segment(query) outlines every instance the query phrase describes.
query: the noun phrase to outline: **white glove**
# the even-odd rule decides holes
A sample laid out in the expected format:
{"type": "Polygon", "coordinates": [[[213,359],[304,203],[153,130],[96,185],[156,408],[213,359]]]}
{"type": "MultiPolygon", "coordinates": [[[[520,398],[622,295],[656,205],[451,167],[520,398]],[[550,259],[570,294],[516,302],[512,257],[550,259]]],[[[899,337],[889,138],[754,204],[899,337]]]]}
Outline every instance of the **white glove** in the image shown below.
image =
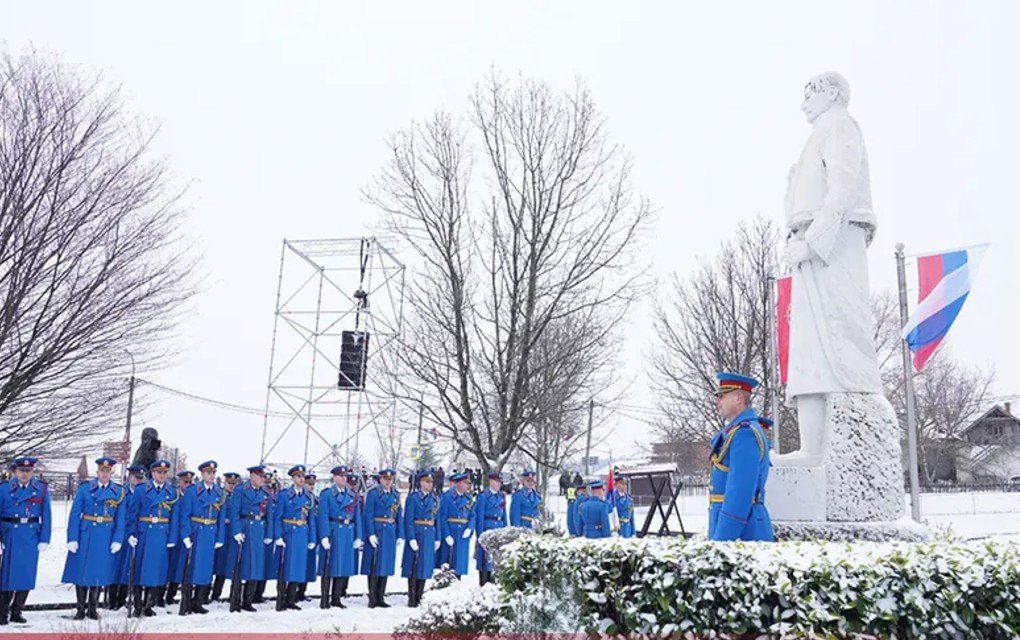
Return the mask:
{"type": "Polygon", "coordinates": [[[224,543],[222,542],[216,542],[214,546],[214,549],[218,549],[222,547],[223,547],[224,543]]]}
{"type": "Polygon", "coordinates": [[[324,537],[326,538],[322,538],[321,543],[322,547],[328,551],[331,547],[331,543],[329,537],[324,537]]]}
{"type": "Polygon", "coordinates": [[[242,544],[245,540],[245,536],[242,531],[233,536],[233,538],[238,544],[242,544]]]}
{"type": "Polygon", "coordinates": [[[454,538],[451,536],[447,536],[445,539],[446,544],[451,547],[454,545],[454,538]]]}
{"type": "Polygon", "coordinates": [[[69,552],[73,554],[77,553],[79,546],[77,541],[71,541],[67,543],[67,548],[69,552]]]}
{"type": "Polygon", "coordinates": [[[378,537],[374,534],[373,534],[369,536],[369,540],[371,544],[373,547],[377,547],[379,543],[378,537]]]}
{"type": "Polygon", "coordinates": [[[171,542],[166,545],[168,549],[176,546],[176,543],[171,542]]]}
{"type": "Polygon", "coordinates": [[[191,537],[185,537],[182,541],[185,547],[185,548],[190,550],[192,546],[192,542],[190,538],[191,537]]]}
{"type": "Polygon", "coordinates": [[[314,542],[309,542],[306,549],[311,550],[315,549],[316,545],[314,542]]]}
{"type": "Polygon", "coordinates": [[[439,550],[441,545],[441,541],[437,540],[434,543],[434,550],[438,551],[439,550]]]}
{"type": "Polygon", "coordinates": [[[276,541],[276,546],[283,547],[287,547],[283,538],[278,538],[276,541]]]}
{"type": "Polygon", "coordinates": [[[813,254],[810,247],[804,239],[791,239],[787,244],[784,250],[783,257],[785,263],[792,268],[811,258],[813,254]]]}
{"type": "Polygon", "coordinates": [[[264,538],[263,541],[264,545],[268,545],[272,544],[273,540],[272,538],[264,538]]]}
{"type": "Polygon", "coordinates": [[[354,547],[357,551],[358,550],[362,549],[364,545],[363,541],[360,539],[358,539],[354,541],[354,547]]]}
{"type": "Polygon", "coordinates": [[[134,549],[137,545],[137,541],[138,543],[137,537],[133,535],[130,535],[128,539],[128,544],[134,549]]]}
{"type": "Polygon", "coordinates": [[[468,539],[470,538],[472,534],[472,530],[467,528],[465,528],[463,532],[462,538],[464,539],[468,539]]]}
{"type": "Polygon", "coordinates": [[[417,541],[416,539],[412,539],[409,543],[410,546],[413,551],[418,551],[419,546],[417,541]]]}
{"type": "MultiPolygon", "coordinates": [[[[45,551],[48,548],[49,544],[44,542],[40,542],[37,546],[37,550],[41,553],[45,551]]],[[[4,552],[3,551],[3,546],[1,542],[0,544],[0,553],[4,552]]]]}
{"type": "Polygon", "coordinates": [[[110,550],[111,554],[117,554],[120,550],[122,548],[122,544],[117,542],[113,542],[110,547],[110,550]]]}

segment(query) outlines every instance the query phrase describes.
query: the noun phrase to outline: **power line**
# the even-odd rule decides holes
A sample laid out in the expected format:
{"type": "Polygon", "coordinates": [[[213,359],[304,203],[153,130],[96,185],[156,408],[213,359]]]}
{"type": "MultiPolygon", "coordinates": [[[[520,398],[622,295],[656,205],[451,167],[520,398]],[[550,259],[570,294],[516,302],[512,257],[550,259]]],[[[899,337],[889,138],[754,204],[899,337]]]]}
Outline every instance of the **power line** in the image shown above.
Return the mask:
{"type": "MultiPolygon", "coordinates": [[[[226,410],[253,415],[290,419],[297,418],[296,414],[278,411],[270,411],[236,404],[203,396],[158,384],[144,379],[137,379],[138,383],[150,386],[171,395],[202,404],[226,410]]],[[[361,417],[357,414],[337,414],[317,415],[313,414],[310,419],[345,419],[351,417],[356,418],[361,417]]]]}

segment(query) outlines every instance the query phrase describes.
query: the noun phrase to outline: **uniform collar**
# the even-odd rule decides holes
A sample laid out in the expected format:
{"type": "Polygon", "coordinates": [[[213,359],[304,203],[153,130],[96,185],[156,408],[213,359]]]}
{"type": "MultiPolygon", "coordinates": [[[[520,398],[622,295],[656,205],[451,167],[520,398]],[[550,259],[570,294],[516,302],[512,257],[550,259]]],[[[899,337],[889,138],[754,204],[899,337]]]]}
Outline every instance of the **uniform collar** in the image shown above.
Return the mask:
{"type": "Polygon", "coordinates": [[[726,426],[726,430],[730,430],[734,426],[743,422],[748,421],[753,422],[757,420],[757,416],[755,410],[752,408],[747,408],[731,420],[726,426]]]}

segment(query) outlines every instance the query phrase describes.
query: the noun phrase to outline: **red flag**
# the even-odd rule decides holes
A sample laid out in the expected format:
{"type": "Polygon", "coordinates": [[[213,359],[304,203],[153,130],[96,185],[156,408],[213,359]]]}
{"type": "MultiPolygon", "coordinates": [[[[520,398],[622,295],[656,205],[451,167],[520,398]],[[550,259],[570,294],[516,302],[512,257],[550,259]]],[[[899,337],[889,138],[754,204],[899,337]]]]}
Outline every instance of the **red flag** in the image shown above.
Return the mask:
{"type": "Polygon", "coordinates": [[[790,326],[790,312],[792,276],[777,279],[776,328],[780,383],[784,385],[787,381],[789,354],[790,326]]]}

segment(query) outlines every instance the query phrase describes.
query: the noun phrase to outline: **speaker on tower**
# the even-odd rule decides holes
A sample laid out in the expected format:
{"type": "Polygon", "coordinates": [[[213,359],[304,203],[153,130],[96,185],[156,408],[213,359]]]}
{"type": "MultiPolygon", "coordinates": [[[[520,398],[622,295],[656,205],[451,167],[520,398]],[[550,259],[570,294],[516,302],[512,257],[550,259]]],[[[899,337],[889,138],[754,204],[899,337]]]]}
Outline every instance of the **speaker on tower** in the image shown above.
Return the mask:
{"type": "Polygon", "coordinates": [[[343,389],[364,390],[365,375],[366,371],[369,334],[363,331],[342,331],[339,379],[339,388],[343,389]]]}

